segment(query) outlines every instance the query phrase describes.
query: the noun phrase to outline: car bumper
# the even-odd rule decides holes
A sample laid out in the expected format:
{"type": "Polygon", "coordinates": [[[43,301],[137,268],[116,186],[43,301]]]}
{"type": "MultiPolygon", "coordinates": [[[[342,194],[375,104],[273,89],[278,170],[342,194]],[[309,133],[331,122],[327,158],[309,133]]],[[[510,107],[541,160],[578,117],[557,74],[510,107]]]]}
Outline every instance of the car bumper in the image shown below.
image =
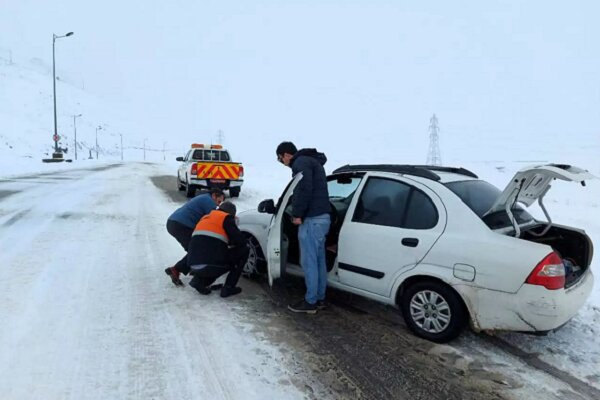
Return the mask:
{"type": "Polygon", "coordinates": [[[529,285],[525,284],[517,294],[522,300],[518,302],[520,314],[523,319],[531,328],[526,331],[547,331],[559,328],[576,315],[588,298],[593,288],[594,278],[591,270],[588,270],[579,282],[575,285],[565,290],[548,290],[541,286],[529,285]]]}
{"type": "Polygon", "coordinates": [[[577,314],[588,298],[593,288],[594,280],[592,272],[588,270],[580,281],[569,289],[549,290],[541,286],[524,284],[517,293],[508,293],[475,288],[457,287],[464,299],[468,299],[467,304],[472,317],[473,328],[477,330],[499,330],[533,332],[542,332],[554,330],[562,326],[577,314]]]}
{"type": "Polygon", "coordinates": [[[216,183],[206,179],[190,179],[190,184],[200,187],[211,188],[213,187],[226,189],[232,187],[241,187],[243,183],[243,180],[227,180],[222,183],[216,183]]]}

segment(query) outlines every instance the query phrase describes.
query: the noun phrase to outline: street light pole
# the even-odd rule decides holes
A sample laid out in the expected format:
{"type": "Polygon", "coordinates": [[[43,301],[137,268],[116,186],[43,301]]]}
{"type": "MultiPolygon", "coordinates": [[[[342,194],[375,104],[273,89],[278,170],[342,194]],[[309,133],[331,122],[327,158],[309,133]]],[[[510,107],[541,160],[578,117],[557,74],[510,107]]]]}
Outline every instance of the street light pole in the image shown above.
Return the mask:
{"type": "Polygon", "coordinates": [[[121,161],[123,161],[123,136],[120,132],[119,135],[120,135],[121,151],[121,161]]]}
{"type": "Polygon", "coordinates": [[[146,144],[147,138],[145,138],[143,144],[143,159],[145,162],[146,158],[146,144]]]}
{"type": "Polygon", "coordinates": [[[75,155],[75,160],[77,160],[77,145],[76,126],[76,118],[83,116],[81,115],[83,114],[79,114],[77,115],[73,115],[74,127],[74,133],[75,155]]]}
{"type": "Polygon", "coordinates": [[[102,130],[102,128],[103,127],[99,126],[97,127],[96,128],[96,142],[95,147],[96,155],[96,159],[98,159],[98,130],[102,130]]]}
{"type": "Polygon", "coordinates": [[[57,119],[56,91],[56,74],[55,69],[56,71],[55,64],[55,43],[56,39],[67,37],[73,35],[73,32],[69,32],[62,36],[58,36],[55,34],[53,34],[53,44],[52,48],[53,66],[53,94],[54,116],[54,134],[53,139],[55,143],[55,155],[59,154],[61,155],[53,158],[62,158],[62,154],[59,153],[58,144],[57,119]]]}
{"type": "Polygon", "coordinates": [[[167,160],[166,159],[165,150],[166,142],[163,142],[163,161],[167,160]]]}

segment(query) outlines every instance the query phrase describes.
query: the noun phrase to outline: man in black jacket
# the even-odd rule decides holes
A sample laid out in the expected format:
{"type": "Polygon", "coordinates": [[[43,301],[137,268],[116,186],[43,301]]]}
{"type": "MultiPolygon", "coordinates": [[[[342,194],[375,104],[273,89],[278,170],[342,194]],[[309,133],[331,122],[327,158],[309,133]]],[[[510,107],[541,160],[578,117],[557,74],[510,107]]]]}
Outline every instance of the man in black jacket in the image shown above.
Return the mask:
{"type": "Polygon", "coordinates": [[[325,171],[323,166],[327,160],[326,156],[315,149],[302,149],[298,151],[292,142],[282,142],[276,149],[278,161],[292,169],[293,177],[300,173],[302,177],[295,189],[293,194],[292,207],[293,223],[299,226],[298,235],[302,268],[305,276],[306,292],[304,299],[287,307],[294,312],[316,313],[318,308],[325,308],[325,294],[327,282],[327,273],[325,257],[325,239],[330,227],[330,205],[325,171]]]}
{"type": "Polygon", "coordinates": [[[194,277],[189,284],[202,294],[206,295],[211,293],[210,285],[220,276],[229,272],[221,291],[221,297],[227,297],[240,293],[242,289],[236,286],[247,260],[249,253],[246,239],[235,223],[236,207],[232,202],[226,201],[219,205],[218,209],[212,211],[201,219],[196,226],[192,235],[188,253],[188,264],[194,277]]]}

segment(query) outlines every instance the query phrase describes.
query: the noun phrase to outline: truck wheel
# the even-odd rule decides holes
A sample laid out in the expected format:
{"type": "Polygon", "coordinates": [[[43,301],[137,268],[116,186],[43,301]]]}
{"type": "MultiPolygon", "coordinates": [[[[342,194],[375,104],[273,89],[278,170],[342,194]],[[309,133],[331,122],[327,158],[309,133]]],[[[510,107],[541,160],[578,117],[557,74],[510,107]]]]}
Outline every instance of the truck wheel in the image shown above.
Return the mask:
{"type": "Polygon", "coordinates": [[[233,187],[229,189],[230,196],[233,197],[239,197],[241,189],[240,187],[233,187]]]}
{"type": "Polygon", "coordinates": [[[188,183],[186,191],[186,195],[188,198],[192,198],[195,197],[196,192],[196,188],[195,186],[188,183]]]}
{"type": "Polygon", "coordinates": [[[468,314],[458,294],[448,286],[436,281],[420,281],[408,287],[403,296],[400,304],[403,316],[409,328],[418,336],[437,343],[445,343],[457,337],[466,325],[468,314]]]}
{"type": "Polygon", "coordinates": [[[187,188],[186,187],[180,180],[178,176],[177,179],[177,183],[178,189],[179,191],[183,191],[187,188]]]}

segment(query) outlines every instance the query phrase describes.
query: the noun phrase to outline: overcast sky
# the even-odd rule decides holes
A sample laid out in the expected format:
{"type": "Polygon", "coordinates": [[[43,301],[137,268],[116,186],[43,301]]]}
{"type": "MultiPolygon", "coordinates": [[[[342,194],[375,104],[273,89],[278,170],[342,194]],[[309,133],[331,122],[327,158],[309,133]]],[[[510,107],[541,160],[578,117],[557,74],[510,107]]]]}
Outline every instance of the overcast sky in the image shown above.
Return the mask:
{"type": "Polygon", "coordinates": [[[407,144],[426,154],[428,120],[435,111],[439,119],[443,143],[473,140],[513,140],[520,135],[532,135],[548,141],[579,135],[597,138],[600,131],[600,1],[432,1],[422,2],[391,0],[249,1],[122,1],[106,0],[92,4],[78,0],[0,0],[0,45],[22,59],[37,57],[51,65],[52,33],[76,32],[74,36],[57,41],[58,71],[85,85],[86,90],[112,101],[127,118],[122,130],[178,145],[223,129],[228,142],[243,143],[262,140],[269,145],[290,138],[302,146],[326,147],[329,152],[339,140],[341,150],[352,150],[349,144],[369,140],[379,144],[407,144]]]}

